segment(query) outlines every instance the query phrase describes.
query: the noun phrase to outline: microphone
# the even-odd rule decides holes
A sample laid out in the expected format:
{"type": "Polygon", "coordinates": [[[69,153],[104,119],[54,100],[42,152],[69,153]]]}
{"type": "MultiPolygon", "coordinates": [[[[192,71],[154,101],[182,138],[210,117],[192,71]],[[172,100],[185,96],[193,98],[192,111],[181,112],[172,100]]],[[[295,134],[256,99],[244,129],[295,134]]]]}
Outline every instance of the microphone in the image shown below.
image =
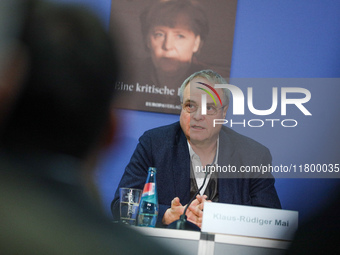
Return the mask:
{"type": "MultiPolygon", "coordinates": [[[[192,202],[200,192],[204,186],[208,175],[210,173],[210,169],[206,171],[203,183],[200,187],[196,193],[191,199],[186,206],[184,211],[179,220],[172,222],[168,227],[168,228],[173,229],[192,230],[193,231],[200,231],[200,228],[196,225],[191,222],[187,221],[187,216],[185,215],[188,208],[192,202]]],[[[206,167],[207,170],[209,165],[210,166],[211,166],[209,163],[206,167]]]]}

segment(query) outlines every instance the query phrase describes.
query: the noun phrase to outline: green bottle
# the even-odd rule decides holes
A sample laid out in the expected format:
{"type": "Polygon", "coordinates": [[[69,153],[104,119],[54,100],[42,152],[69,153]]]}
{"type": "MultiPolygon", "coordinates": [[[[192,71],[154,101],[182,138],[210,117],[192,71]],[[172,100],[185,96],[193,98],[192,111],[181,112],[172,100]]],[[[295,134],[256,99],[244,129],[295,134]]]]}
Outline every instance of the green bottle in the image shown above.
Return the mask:
{"type": "Polygon", "coordinates": [[[149,167],[148,174],[148,176],[145,184],[140,202],[139,208],[138,219],[138,226],[153,227],[155,227],[157,219],[159,207],[158,205],[158,201],[156,181],[156,168],[154,167],[149,167]]]}

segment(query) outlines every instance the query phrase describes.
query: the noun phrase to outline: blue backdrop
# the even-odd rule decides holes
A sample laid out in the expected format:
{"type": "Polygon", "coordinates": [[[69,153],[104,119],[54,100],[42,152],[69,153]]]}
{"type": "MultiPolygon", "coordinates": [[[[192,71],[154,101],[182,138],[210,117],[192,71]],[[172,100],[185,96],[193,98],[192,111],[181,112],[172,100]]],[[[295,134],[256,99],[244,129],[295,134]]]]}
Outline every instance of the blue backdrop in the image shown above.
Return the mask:
{"type": "MultiPolygon", "coordinates": [[[[268,0],[238,0],[231,72],[231,77],[244,78],[333,78],[340,77],[340,0],[280,0],[276,1],[268,0]]],[[[315,80],[308,87],[304,79],[300,87],[304,87],[311,91],[312,97],[307,108],[313,115],[308,118],[303,116],[297,112],[288,118],[294,118],[299,120],[299,125],[295,128],[252,128],[234,127],[235,130],[264,144],[270,149],[273,156],[273,164],[310,163],[339,163],[339,156],[340,148],[339,143],[340,109],[338,101],[340,90],[340,82],[334,78],[324,86],[325,80],[315,80]]],[[[178,120],[178,116],[174,115],[124,110],[118,110],[121,131],[117,136],[117,142],[115,146],[104,152],[96,176],[106,211],[110,214],[110,204],[122,174],[136,146],[139,136],[148,129],[172,123],[178,120]]],[[[335,188],[339,183],[339,179],[319,179],[305,178],[301,179],[283,178],[277,178],[276,187],[284,209],[297,210],[300,215],[300,220],[305,220],[322,208],[328,203],[335,188]]],[[[66,2],[75,2],[89,6],[97,13],[105,26],[109,26],[111,0],[62,0],[66,2]]],[[[256,92],[254,87],[254,93],[266,93],[265,88],[261,88],[256,92]]]]}

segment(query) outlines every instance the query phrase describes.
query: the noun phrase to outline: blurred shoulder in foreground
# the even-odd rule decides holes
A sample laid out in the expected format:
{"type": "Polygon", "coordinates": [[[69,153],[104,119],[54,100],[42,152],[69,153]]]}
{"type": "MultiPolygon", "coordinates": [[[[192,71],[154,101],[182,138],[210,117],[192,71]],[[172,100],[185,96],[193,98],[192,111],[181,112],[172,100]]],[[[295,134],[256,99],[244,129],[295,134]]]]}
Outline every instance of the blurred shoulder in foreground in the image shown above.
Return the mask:
{"type": "Polygon", "coordinates": [[[94,171],[99,152],[112,142],[115,132],[114,116],[111,106],[114,99],[114,84],[120,71],[116,47],[97,18],[83,8],[37,1],[24,1],[21,6],[24,10],[22,18],[22,27],[16,38],[26,51],[27,61],[20,86],[15,100],[6,116],[6,122],[1,122],[0,145],[0,254],[170,254],[167,250],[131,229],[124,226],[112,224],[102,213],[92,176],[94,171]]]}

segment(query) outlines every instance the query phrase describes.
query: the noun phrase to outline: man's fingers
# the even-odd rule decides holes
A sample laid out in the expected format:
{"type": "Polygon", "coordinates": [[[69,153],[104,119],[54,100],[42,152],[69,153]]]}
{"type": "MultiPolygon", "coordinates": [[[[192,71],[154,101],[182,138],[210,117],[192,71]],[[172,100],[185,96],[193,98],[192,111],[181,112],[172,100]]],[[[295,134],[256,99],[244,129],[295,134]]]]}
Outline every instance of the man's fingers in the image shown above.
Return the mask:
{"type": "Polygon", "coordinates": [[[196,225],[200,228],[201,228],[202,224],[203,223],[196,222],[192,220],[188,219],[188,221],[196,225]]]}
{"type": "Polygon", "coordinates": [[[203,215],[202,209],[200,209],[201,204],[198,206],[191,206],[189,207],[190,211],[198,217],[202,217],[203,215]]]}
{"type": "Polygon", "coordinates": [[[201,202],[197,199],[196,199],[192,201],[191,205],[196,206],[201,202]]]}
{"type": "Polygon", "coordinates": [[[204,203],[204,202],[207,198],[207,196],[206,195],[200,196],[202,195],[197,195],[196,198],[199,202],[200,203],[204,203]]]}
{"type": "Polygon", "coordinates": [[[189,218],[188,216],[187,220],[201,228],[202,224],[202,218],[201,218],[194,216],[189,218]]]}
{"type": "Polygon", "coordinates": [[[180,206],[181,206],[180,199],[177,197],[176,197],[172,200],[171,205],[171,207],[180,206]]]}

